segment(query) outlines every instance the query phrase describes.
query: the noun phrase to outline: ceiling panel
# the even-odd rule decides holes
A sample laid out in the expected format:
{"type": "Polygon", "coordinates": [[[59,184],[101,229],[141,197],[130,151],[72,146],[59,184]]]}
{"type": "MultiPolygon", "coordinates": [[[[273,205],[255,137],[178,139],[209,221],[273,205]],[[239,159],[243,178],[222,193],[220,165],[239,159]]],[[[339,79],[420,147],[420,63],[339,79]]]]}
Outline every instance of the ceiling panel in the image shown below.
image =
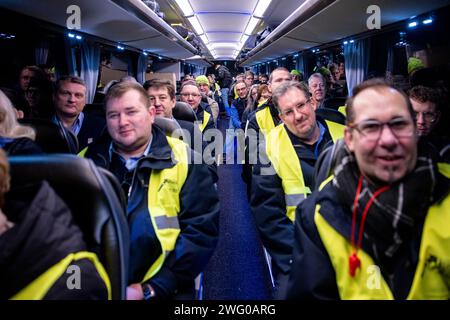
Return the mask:
{"type": "Polygon", "coordinates": [[[233,32],[235,33],[227,32],[208,32],[207,36],[210,42],[238,42],[243,34],[240,32],[233,32]]]}
{"type": "Polygon", "coordinates": [[[251,14],[256,6],[257,0],[228,0],[224,1],[212,0],[189,0],[195,12],[246,12],[251,14]]]}
{"type": "Polygon", "coordinates": [[[199,14],[197,15],[206,33],[207,32],[227,31],[234,32],[243,32],[251,16],[246,14],[214,13],[210,13],[208,14],[199,14]]]}

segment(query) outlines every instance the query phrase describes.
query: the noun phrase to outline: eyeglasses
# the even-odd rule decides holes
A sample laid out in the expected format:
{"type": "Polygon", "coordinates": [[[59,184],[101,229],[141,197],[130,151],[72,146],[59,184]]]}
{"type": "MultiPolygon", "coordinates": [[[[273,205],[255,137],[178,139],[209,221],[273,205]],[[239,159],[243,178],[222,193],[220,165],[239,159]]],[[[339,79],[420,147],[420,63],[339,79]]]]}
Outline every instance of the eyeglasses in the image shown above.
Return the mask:
{"type": "Polygon", "coordinates": [[[388,122],[382,122],[375,120],[362,121],[362,122],[354,124],[349,124],[348,126],[356,130],[360,133],[369,141],[377,141],[380,137],[382,131],[385,125],[387,125],[391,131],[397,138],[412,137],[414,134],[414,126],[412,122],[401,118],[397,118],[399,119],[394,119],[388,122]]]}
{"type": "Polygon", "coordinates": [[[198,94],[192,93],[181,93],[180,95],[184,98],[188,98],[190,96],[194,98],[196,98],[202,95],[198,94]]]}
{"type": "Polygon", "coordinates": [[[414,112],[414,115],[415,119],[418,119],[419,114],[422,114],[423,119],[428,122],[434,123],[437,119],[438,114],[431,112],[414,112]]]}
{"type": "Polygon", "coordinates": [[[298,104],[298,105],[291,109],[286,110],[278,113],[281,115],[283,115],[286,117],[290,117],[294,115],[294,110],[298,112],[304,113],[305,109],[304,107],[310,104],[310,100],[307,100],[306,102],[298,104]]]}

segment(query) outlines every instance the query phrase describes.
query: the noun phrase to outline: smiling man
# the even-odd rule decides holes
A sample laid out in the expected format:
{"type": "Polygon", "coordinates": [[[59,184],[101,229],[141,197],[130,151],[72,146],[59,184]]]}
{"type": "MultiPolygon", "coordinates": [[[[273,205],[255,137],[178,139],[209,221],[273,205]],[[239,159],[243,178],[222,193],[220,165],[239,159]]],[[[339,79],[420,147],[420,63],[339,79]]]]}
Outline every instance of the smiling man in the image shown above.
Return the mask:
{"type": "MultiPolygon", "coordinates": [[[[283,83],[277,87],[273,93],[272,98],[283,124],[276,127],[267,134],[262,155],[267,157],[266,164],[258,164],[254,166],[252,181],[251,207],[264,245],[272,258],[272,266],[276,286],[279,290],[287,279],[289,270],[293,243],[295,212],[296,206],[300,203],[310,194],[313,187],[314,166],[320,153],[337,139],[342,138],[344,133],[344,126],[317,118],[310,101],[310,94],[306,86],[296,81],[283,83]],[[269,170],[272,165],[274,171],[269,170]]],[[[274,296],[279,297],[279,291],[274,296]]]]}
{"type": "Polygon", "coordinates": [[[314,108],[314,110],[316,110],[322,106],[324,99],[325,101],[326,91],[326,82],[324,77],[319,73],[314,73],[309,77],[308,82],[309,90],[312,96],[312,97],[311,101],[314,108]]]}
{"type": "Polygon", "coordinates": [[[127,213],[130,235],[129,286],[127,292],[127,299],[193,299],[195,290],[194,279],[204,269],[212,254],[218,240],[218,223],[219,205],[216,189],[205,164],[191,164],[187,159],[195,159],[194,152],[183,142],[175,138],[167,137],[158,127],[153,125],[155,118],[155,107],[144,88],[137,83],[125,82],[113,86],[105,98],[107,126],[111,139],[100,138],[88,147],[85,156],[92,159],[96,165],[106,168],[114,174],[120,182],[128,201],[127,213]]]}
{"type": "Polygon", "coordinates": [[[345,131],[345,144],[334,153],[332,160],[335,164],[332,175],[306,200],[297,209],[295,227],[295,242],[287,298],[298,299],[449,299],[450,267],[447,262],[450,258],[450,203],[449,188],[450,166],[436,163],[425,145],[417,144],[418,139],[412,106],[406,95],[379,79],[375,79],[363,83],[353,89],[353,97],[347,101],[347,125],[345,131]]]}

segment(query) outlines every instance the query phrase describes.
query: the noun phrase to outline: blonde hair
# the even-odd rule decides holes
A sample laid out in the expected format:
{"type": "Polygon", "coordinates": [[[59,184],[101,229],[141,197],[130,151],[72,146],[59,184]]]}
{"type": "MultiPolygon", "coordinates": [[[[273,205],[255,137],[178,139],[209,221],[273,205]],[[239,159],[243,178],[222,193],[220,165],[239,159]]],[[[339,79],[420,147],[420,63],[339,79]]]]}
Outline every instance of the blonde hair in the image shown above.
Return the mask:
{"type": "Polygon", "coordinates": [[[0,136],[4,137],[13,138],[21,138],[25,137],[34,140],[35,138],[35,134],[34,130],[30,127],[22,125],[17,122],[16,115],[14,108],[11,102],[5,94],[0,90],[0,136]]]}

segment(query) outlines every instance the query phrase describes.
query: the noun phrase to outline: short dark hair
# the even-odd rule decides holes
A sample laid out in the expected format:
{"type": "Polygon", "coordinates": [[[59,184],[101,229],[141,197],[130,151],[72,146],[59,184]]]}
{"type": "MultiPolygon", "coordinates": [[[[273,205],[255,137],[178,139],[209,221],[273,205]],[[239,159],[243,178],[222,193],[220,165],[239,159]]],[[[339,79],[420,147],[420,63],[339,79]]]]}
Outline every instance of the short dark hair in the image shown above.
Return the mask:
{"type": "Polygon", "coordinates": [[[417,101],[421,103],[430,102],[434,104],[437,111],[438,109],[439,111],[440,97],[439,92],[436,90],[432,88],[419,85],[414,87],[409,90],[408,94],[410,98],[417,101]]]}
{"type": "Polygon", "coordinates": [[[404,92],[397,88],[396,88],[381,78],[375,78],[363,82],[353,88],[353,95],[348,98],[346,102],[346,124],[348,125],[354,122],[355,116],[354,108],[353,103],[354,105],[354,100],[359,94],[367,89],[372,89],[377,90],[383,88],[393,89],[403,96],[409,112],[414,123],[415,123],[414,118],[414,111],[411,103],[408,97],[404,92]]]}
{"type": "Polygon", "coordinates": [[[148,89],[153,88],[157,90],[164,88],[166,89],[171,99],[175,99],[175,87],[172,82],[171,82],[167,80],[155,79],[151,79],[153,80],[148,80],[144,83],[143,87],[148,93],[148,89]]]}
{"type": "Polygon", "coordinates": [[[309,100],[311,96],[311,95],[308,88],[303,82],[293,81],[288,81],[290,82],[285,82],[283,83],[278,87],[276,89],[272,94],[272,100],[274,104],[278,111],[279,113],[280,111],[279,105],[278,103],[281,96],[285,95],[287,91],[293,88],[297,88],[299,90],[303,92],[307,100],[309,100]]]}
{"type": "Polygon", "coordinates": [[[64,82],[65,84],[66,82],[79,84],[85,87],[87,91],[87,87],[85,82],[82,78],[75,76],[67,75],[63,75],[65,76],[61,76],[56,82],[55,87],[55,92],[58,92],[64,82]]]}
{"type": "Polygon", "coordinates": [[[144,102],[145,106],[148,108],[150,105],[149,97],[147,92],[139,83],[135,82],[119,82],[110,88],[106,94],[104,103],[106,107],[111,99],[120,98],[126,93],[132,90],[134,90],[138,92],[141,97],[141,101],[144,102]]]}
{"type": "Polygon", "coordinates": [[[270,74],[268,81],[270,84],[272,81],[274,72],[279,71],[285,71],[290,74],[289,70],[287,68],[283,67],[277,67],[277,68],[273,70],[270,74]]]}

